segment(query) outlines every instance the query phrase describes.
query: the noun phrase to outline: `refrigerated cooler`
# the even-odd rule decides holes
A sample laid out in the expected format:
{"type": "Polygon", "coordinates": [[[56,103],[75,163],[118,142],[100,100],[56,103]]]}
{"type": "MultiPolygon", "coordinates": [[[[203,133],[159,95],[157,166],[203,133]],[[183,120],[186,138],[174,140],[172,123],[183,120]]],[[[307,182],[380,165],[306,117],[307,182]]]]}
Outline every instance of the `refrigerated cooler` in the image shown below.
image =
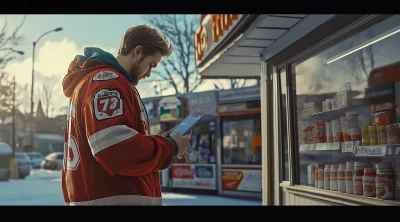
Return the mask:
{"type": "Polygon", "coordinates": [[[185,116],[192,114],[202,115],[203,117],[199,124],[193,129],[190,143],[191,145],[186,153],[175,160],[172,164],[172,187],[195,190],[202,190],[217,191],[217,182],[218,174],[216,165],[217,163],[216,146],[217,136],[216,126],[218,121],[217,112],[217,97],[215,91],[204,91],[206,92],[186,93],[183,97],[183,101],[185,113],[185,116]]]}
{"type": "Polygon", "coordinates": [[[219,141],[221,145],[218,171],[220,172],[219,183],[219,191],[221,195],[239,196],[246,197],[261,198],[262,175],[261,160],[262,147],[261,142],[260,87],[251,87],[220,91],[218,93],[219,104],[218,105],[218,115],[220,119],[220,132],[221,136],[219,141]]]}

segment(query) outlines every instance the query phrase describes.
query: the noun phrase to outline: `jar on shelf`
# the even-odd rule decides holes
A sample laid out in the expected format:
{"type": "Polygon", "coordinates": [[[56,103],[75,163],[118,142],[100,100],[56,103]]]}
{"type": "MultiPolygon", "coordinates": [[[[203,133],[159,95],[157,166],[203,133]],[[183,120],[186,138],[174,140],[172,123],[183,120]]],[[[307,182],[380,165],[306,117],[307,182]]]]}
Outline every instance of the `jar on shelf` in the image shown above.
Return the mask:
{"type": "Polygon", "coordinates": [[[354,165],[353,185],[353,191],[355,195],[363,195],[363,182],[364,168],[368,168],[372,167],[372,164],[368,163],[360,162],[355,162],[354,165]]]}
{"type": "Polygon", "coordinates": [[[326,190],[329,190],[330,188],[330,171],[331,165],[327,164],[326,163],[324,170],[324,187],[322,187],[326,190]]]}
{"type": "Polygon", "coordinates": [[[346,183],[346,193],[349,194],[353,194],[353,176],[354,166],[354,162],[347,162],[346,163],[345,181],[346,183]]]}
{"type": "Polygon", "coordinates": [[[346,164],[339,164],[337,180],[338,184],[338,191],[342,193],[346,193],[346,182],[345,178],[346,168],[346,164]]]}
{"type": "Polygon", "coordinates": [[[335,191],[339,190],[338,189],[338,172],[339,164],[331,164],[330,173],[330,188],[328,189],[335,191]]]}
{"type": "Polygon", "coordinates": [[[379,163],[378,165],[377,163],[376,180],[376,197],[380,199],[385,199],[390,200],[394,199],[394,178],[393,171],[391,163],[379,163]]]}
{"type": "Polygon", "coordinates": [[[376,182],[375,184],[376,178],[376,169],[374,168],[364,168],[364,174],[362,179],[363,181],[363,195],[369,197],[376,197],[376,182]]]}

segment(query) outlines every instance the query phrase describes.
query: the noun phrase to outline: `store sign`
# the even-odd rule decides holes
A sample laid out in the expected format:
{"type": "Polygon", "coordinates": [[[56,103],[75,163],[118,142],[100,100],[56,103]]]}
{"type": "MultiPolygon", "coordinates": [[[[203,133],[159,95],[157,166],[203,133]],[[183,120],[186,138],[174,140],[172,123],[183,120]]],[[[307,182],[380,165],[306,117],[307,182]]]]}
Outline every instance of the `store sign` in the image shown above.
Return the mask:
{"type": "Polygon", "coordinates": [[[189,94],[185,95],[185,99],[187,100],[187,107],[190,114],[209,115],[215,115],[216,113],[217,107],[216,100],[216,96],[215,92],[203,92],[205,93],[201,93],[189,94]]]}
{"type": "Polygon", "coordinates": [[[222,174],[222,189],[225,190],[242,191],[246,191],[261,192],[262,184],[262,170],[243,170],[223,169],[222,174]]]}
{"type": "Polygon", "coordinates": [[[225,37],[226,37],[229,32],[235,27],[237,23],[240,19],[242,15],[240,14],[208,14],[203,18],[199,27],[195,33],[195,46],[196,64],[202,61],[207,54],[225,37]]]}
{"type": "Polygon", "coordinates": [[[158,117],[158,111],[159,113],[158,106],[158,98],[157,100],[143,101],[145,107],[147,112],[148,116],[149,119],[153,119],[158,117]]]}
{"type": "Polygon", "coordinates": [[[233,104],[228,104],[218,105],[218,113],[234,112],[243,111],[247,109],[247,103],[237,103],[233,104]]]}
{"type": "Polygon", "coordinates": [[[181,120],[183,117],[182,104],[180,100],[180,99],[175,96],[169,96],[163,98],[159,101],[159,105],[160,121],[164,121],[181,120]]]}
{"type": "Polygon", "coordinates": [[[216,180],[215,165],[209,164],[172,164],[172,186],[176,188],[181,188],[210,189],[214,190],[217,189],[216,184],[216,180]]]}
{"type": "Polygon", "coordinates": [[[260,88],[258,87],[251,87],[253,88],[249,88],[229,90],[220,91],[218,96],[220,102],[236,100],[248,100],[260,98],[260,88]]]}

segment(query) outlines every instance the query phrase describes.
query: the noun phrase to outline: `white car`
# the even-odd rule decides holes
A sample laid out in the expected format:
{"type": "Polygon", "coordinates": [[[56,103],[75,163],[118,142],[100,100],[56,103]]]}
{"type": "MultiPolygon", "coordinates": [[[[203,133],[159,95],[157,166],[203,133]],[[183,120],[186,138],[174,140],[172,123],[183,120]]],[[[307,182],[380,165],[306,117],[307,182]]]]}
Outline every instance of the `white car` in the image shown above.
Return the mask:
{"type": "Polygon", "coordinates": [[[45,169],[56,170],[61,170],[63,167],[63,163],[64,153],[62,152],[55,152],[46,156],[42,162],[41,163],[41,168],[45,169]]]}
{"type": "Polygon", "coordinates": [[[41,153],[37,152],[31,152],[27,153],[29,157],[30,157],[31,163],[32,168],[37,169],[41,168],[41,163],[43,160],[44,159],[41,153]]]}

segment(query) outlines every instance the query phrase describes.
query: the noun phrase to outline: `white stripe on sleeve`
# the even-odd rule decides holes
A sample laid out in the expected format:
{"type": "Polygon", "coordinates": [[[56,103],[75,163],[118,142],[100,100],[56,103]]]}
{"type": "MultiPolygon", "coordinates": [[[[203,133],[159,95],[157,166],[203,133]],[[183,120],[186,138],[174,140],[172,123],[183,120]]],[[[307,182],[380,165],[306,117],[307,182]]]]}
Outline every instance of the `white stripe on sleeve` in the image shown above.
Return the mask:
{"type": "Polygon", "coordinates": [[[139,133],[135,130],[125,125],[118,125],[110,127],[109,127],[97,132],[88,138],[88,141],[91,148],[92,154],[94,155],[102,150],[107,148],[113,145],[135,136],[135,135],[139,133]]]}

